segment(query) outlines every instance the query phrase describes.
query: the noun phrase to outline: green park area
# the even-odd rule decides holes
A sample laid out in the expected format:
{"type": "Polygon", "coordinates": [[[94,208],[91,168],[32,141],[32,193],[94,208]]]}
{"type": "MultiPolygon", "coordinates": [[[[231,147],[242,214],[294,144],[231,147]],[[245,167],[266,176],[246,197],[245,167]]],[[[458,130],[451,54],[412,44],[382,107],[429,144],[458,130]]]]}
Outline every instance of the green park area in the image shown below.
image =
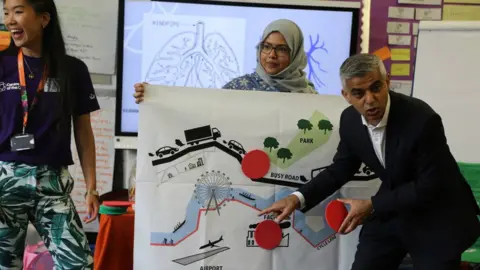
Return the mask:
{"type": "Polygon", "coordinates": [[[320,147],[328,141],[332,132],[333,128],[332,124],[325,115],[318,111],[315,111],[309,119],[299,119],[296,123],[292,123],[292,125],[296,125],[298,131],[295,137],[286,145],[279,141],[274,137],[269,137],[265,138],[263,143],[265,152],[269,154],[270,159],[272,163],[277,165],[279,168],[286,169],[299,160],[307,156],[316,149],[320,147]]]}

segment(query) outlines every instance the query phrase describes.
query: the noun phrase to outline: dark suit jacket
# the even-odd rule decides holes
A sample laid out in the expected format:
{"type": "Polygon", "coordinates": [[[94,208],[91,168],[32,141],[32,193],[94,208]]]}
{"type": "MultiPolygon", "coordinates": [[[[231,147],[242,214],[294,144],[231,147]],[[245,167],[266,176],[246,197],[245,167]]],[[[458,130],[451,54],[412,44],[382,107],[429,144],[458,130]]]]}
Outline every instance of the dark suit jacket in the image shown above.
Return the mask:
{"type": "MultiPolygon", "coordinates": [[[[472,245],[480,235],[480,226],[477,216],[480,212],[469,185],[461,174],[455,160],[449,150],[440,116],[428,105],[424,101],[390,91],[390,112],[386,128],[385,169],[380,163],[375,154],[368,132],[367,127],[363,125],[360,114],[351,106],[343,111],[340,121],[340,142],[332,164],[299,190],[304,195],[306,207],[302,211],[307,211],[325,199],[349,181],[363,162],[377,174],[382,182],[378,192],[371,198],[374,210],[373,216],[384,221],[395,219],[399,226],[398,235],[407,246],[418,244],[432,250],[435,254],[449,256],[457,255],[472,245]]],[[[365,226],[369,225],[367,220],[365,226]]]]}

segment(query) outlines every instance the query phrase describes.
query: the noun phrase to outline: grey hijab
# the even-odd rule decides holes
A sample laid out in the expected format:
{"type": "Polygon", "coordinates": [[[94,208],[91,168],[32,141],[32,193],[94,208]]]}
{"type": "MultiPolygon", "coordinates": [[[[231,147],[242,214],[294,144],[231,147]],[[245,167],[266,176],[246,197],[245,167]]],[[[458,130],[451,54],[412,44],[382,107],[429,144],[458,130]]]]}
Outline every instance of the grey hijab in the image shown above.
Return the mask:
{"type": "Polygon", "coordinates": [[[307,79],[304,70],[307,64],[307,57],[304,48],[304,40],[302,31],[294,22],[284,19],[280,19],[270,23],[264,30],[262,38],[262,42],[273,32],[278,32],[282,34],[288,45],[291,50],[290,55],[290,64],[282,71],[274,75],[270,75],[266,73],[260,62],[260,55],[261,51],[260,44],[257,45],[257,62],[256,71],[262,79],[268,83],[268,84],[282,92],[307,93],[317,93],[314,89],[314,84],[307,79]]]}

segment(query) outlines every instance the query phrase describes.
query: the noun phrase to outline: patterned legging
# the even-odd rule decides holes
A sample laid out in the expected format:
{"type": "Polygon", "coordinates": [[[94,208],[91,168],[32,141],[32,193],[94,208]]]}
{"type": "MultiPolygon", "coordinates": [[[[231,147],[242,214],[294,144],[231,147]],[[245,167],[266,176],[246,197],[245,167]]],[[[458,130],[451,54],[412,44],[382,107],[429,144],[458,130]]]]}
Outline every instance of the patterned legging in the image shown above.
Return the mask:
{"type": "Polygon", "coordinates": [[[54,169],[48,166],[31,166],[19,163],[0,162],[0,269],[22,269],[22,262],[25,245],[26,232],[29,220],[34,225],[52,256],[55,263],[56,269],[93,269],[93,261],[85,233],[70,195],[73,188],[73,180],[66,167],[54,169]]]}

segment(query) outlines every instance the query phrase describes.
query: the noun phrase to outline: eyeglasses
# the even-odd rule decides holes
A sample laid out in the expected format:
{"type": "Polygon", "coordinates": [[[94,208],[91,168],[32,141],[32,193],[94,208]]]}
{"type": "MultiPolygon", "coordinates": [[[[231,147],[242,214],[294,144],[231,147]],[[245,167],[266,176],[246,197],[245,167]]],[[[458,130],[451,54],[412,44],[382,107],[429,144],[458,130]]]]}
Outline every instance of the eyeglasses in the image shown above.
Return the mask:
{"type": "Polygon", "coordinates": [[[290,52],[290,48],[286,45],[282,45],[274,46],[270,44],[266,43],[262,43],[261,45],[260,43],[261,51],[261,52],[266,54],[270,54],[273,49],[277,55],[277,56],[282,57],[288,56],[290,52]]]}

